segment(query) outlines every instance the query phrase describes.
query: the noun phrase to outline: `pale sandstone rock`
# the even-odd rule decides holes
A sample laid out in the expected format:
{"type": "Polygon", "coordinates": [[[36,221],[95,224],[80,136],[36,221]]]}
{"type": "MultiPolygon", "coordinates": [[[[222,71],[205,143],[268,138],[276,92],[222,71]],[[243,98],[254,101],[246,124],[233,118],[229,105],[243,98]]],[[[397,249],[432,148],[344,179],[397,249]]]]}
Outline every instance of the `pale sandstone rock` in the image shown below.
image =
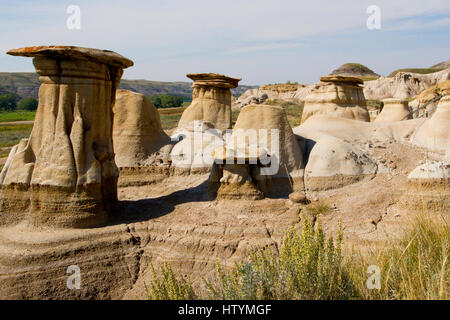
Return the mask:
{"type": "Polygon", "coordinates": [[[183,113],[178,125],[179,128],[191,126],[194,120],[205,121],[212,123],[214,127],[222,131],[231,128],[232,121],[231,116],[231,88],[236,88],[240,79],[236,79],[217,74],[210,73],[208,74],[188,74],[187,76],[194,81],[193,86],[192,103],[183,113]]]}
{"type": "Polygon", "coordinates": [[[434,211],[443,213],[450,212],[450,161],[443,160],[445,161],[428,161],[414,169],[408,176],[406,186],[406,191],[401,200],[400,203],[403,207],[411,211],[416,211],[423,212],[434,211]]]}
{"type": "Polygon", "coordinates": [[[445,152],[450,149],[450,95],[442,98],[439,102],[436,110],[432,117],[423,122],[423,124],[416,130],[411,138],[411,143],[415,145],[436,151],[445,152]]]}
{"type": "MultiPolygon", "coordinates": [[[[112,138],[112,127],[113,119],[112,106],[114,102],[115,92],[124,68],[134,65],[131,61],[111,51],[64,46],[42,46],[11,50],[7,54],[34,57],[33,62],[42,84],[39,90],[39,104],[32,132],[28,140],[23,140],[11,154],[2,182],[1,207],[1,223],[19,222],[8,219],[9,212],[15,210],[13,205],[18,202],[14,190],[18,188],[23,192],[22,200],[29,198],[30,208],[30,223],[35,226],[80,227],[89,227],[104,224],[117,205],[117,181],[118,173],[114,158],[112,138]]],[[[26,218],[27,212],[21,216],[26,218]]]]}
{"type": "Polygon", "coordinates": [[[159,159],[167,163],[169,153],[172,146],[170,137],[162,129],[159,112],[153,105],[144,95],[126,90],[117,90],[116,99],[113,109],[114,114],[113,139],[116,165],[120,168],[146,166],[153,164],[159,159]]]}
{"type": "MultiPolygon", "coordinates": [[[[428,88],[423,91],[412,100],[409,105],[413,111],[416,111],[416,109],[422,107],[427,104],[426,110],[423,110],[423,112],[427,111],[429,112],[434,110],[438,103],[439,102],[430,103],[434,100],[440,96],[450,95],[450,80],[448,80],[439,83],[428,88]]],[[[414,117],[420,116],[420,112],[414,112],[414,117]]]]}
{"type": "Polygon", "coordinates": [[[384,106],[380,114],[376,117],[375,121],[377,122],[384,121],[382,122],[391,121],[400,121],[405,120],[412,119],[411,113],[408,107],[408,101],[399,99],[383,99],[384,106]]]}
{"type": "Polygon", "coordinates": [[[302,203],[304,204],[308,202],[308,200],[305,194],[306,193],[300,192],[294,192],[290,194],[289,193],[289,198],[292,202],[297,203],[302,203]]]}
{"type": "Polygon", "coordinates": [[[382,100],[387,98],[408,99],[420,94],[424,90],[439,83],[450,79],[450,68],[442,71],[429,74],[421,74],[402,72],[397,73],[394,77],[381,77],[376,80],[368,81],[364,81],[364,95],[366,99],[377,100],[382,100]]]}
{"type": "Polygon", "coordinates": [[[215,164],[211,173],[210,183],[213,194],[218,188],[217,194],[219,198],[237,197],[248,198],[255,198],[255,189],[260,190],[266,197],[273,197],[286,196],[294,190],[303,190],[303,161],[302,154],[287,119],[284,109],[276,106],[260,105],[252,105],[242,108],[232,133],[226,140],[227,158],[230,154],[236,156],[230,160],[235,164],[215,164]],[[270,155],[270,163],[275,170],[269,173],[269,169],[264,167],[265,155],[270,155]],[[240,164],[236,163],[239,158],[244,161],[240,164]]]}
{"type": "Polygon", "coordinates": [[[262,104],[269,98],[267,94],[263,91],[259,89],[252,89],[248,90],[235,101],[233,103],[233,108],[237,108],[240,109],[248,105],[253,104],[262,104]]]}
{"type": "Polygon", "coordinates": [[[305,169],[305,185],[307,192],[339,188],[360,181],[366,177],[370,178],[381,172],[383,167],[367,151],[366,145],[378,143],[387,143],[391,141],[408,142],[411,135],[425,120],[420,119],[392,122],[375,122],[371,123],[331,116],[314,116],[298,127],[294,128],[294,132],[299,138],[305,152],[307,161],[305,169]]]}
{"type": "Polygon", "coordinates": [[[353,119],[369,122],[370,120],[369,114],[366,106],[366,102],[361,85],[363,83],[360,79],[352,77],[334,76],[320,77],[320,81],[310,92],[306,98],[301,121],[302,124],[309,118],[316,115],[332,115],[344,118],[353,119]]]}
{"type": "Polygon", "coordinates": [[[178,174],[191,174],[206,173],[210,171],[213,163],[212,153],[214,149],[223,145],[223,141],[222,132],[214,127],[212,123],[204,121],[193,121],[190,126],[179,128],[172,134],[172,140],[176,142],[170,154],[171,165],[178,174]]]}

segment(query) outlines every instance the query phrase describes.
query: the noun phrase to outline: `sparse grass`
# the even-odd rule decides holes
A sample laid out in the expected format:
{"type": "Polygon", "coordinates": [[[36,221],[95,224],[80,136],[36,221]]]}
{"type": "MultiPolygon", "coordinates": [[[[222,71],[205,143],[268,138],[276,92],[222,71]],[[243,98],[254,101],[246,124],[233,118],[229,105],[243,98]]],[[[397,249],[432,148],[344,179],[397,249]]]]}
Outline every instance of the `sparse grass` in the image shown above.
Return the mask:
{"type": "Polygon", "coordinates": [[[218,263],[216,279],[212,282],[205,282],[208,289],[206,296],[197,295],[190,282],[176,276],[167,264],[161,269],[163,282],[153,274],[153,292],[150,298],[167,298],[174,297],[178,299],[199,297],[211,299],[261,299],[265,300],[280,299],[409,299],[434,299],[449,300],[449,271],[448,264],[450,232],[447,223],[439,224],[419,216],[400,240],[392,240],[382,247],[368,254],[354,253],[346,257],[341,254],[343,235],[340,227],[337,239],[326,238],[319,223],[316,229],[308,219],[302,218],[303,225],[300,233],[293,228],[286,233],[279,255],[270,248],[260,249],[252,252],[248,261],[236,265],[229,270],[225,270],[218,263]],[[369,290],[366,285],[369,275],[367,271],[372,264],[381,268],[381,290],[369,290]]]}
{"type": "Polygon", "coordinates": [[[447,223],[442,224],[434,221],[424,215],[420,215],[412,222],[412,228],[398,241],[391,241],[368,257],[359,256],[353,260],[349,267],[352,271],[353,277],[358,285],[358,291],[363,299],[436,300],[434,299],[446,300],[450,299],[449,289],[450,274],[448,264],[450,237],[449,227],[447,223]],[[381,270],[381,290],[367,290],[365,283],[367,277],[364,273],[368,265],[377,265],[381,270]]]}
{"type": "Polygon", "coordinates": [[[442,69],[423,68],[407,68],[403,69],[399,69],[392,72],[389,76],[389,77],[393,77],[399,72],[405,72],[423,74],[428,74],[438,72],[444,70],[442,69]]]}
{"type": "Polygon", "coordinates": [[[13,111],[11,112],[0,112],[0,122],[5,122],[24,121],[34,121],[36,112],[34,111],[13,111]]]}
{"type": "Polygon", "coordinates": [[[7,147],[12,146],[17,144],[21,139],[29,137],[33,126],[31,125],[0,125],[0,147],[7,147]]]}
{"type": "Polygon", "coordinates": [[[277,100],[272,100],[268,99],[264,104],[269,105],[274,105],[282,107],[285,111],[289,122],[291,127],[295,127],[299,125],[300,125],[303,110],[304,106],[304,102],[292,102],[277,100]]]}
{"type": "Polygon", "coordinates": [[[328,214],[331,209],[331,207],[327,204],[321,201],[315,201],[317,202],[313,202],[306,206],[305,209],[306,212],[314,217],[317,217],[321,215],[328,214]]]}
{"type": "Polygon", "coordinates": [[[380,77],[378,76],[357,76],[357,78],[361,79],[363,81],[371,81],[376,80],[380,77]]]}
{"type": "Polygon", "coordinates": [[[170,108],[158,109],[160,116],[161,123],[164,130],[172,129],[176,127],[178,127],[177,126],[182,114],[186,108],[187,107],[180,107],[178,108],[170,108]]]}
{"type": "Polygon", "coordinates": [[[291,102],[283,102],[281,105],[285,110],[289,122],[291,127],[295,127],[301,124],[301,120],[304,104],[304,102],[299,103],[291,102]]]}
{"type": "Polygon", "coordinates": [[[4,165],[2,164],[0,164],[0,173],[3,169],[4,165]]]}

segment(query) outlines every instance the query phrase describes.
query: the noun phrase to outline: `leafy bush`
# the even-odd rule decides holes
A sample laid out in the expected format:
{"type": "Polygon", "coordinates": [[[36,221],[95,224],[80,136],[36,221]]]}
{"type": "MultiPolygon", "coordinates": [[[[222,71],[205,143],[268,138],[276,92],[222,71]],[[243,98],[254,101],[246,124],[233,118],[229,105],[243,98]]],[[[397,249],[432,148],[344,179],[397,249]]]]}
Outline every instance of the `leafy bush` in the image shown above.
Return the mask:
{"type": "Polygon", "coordinates": [[[12,93],[8,94],[6,94],[0,95],[0,110],[5,111],[12,111],[16,109],[16,98],[14,94],[12,93]]]}
{"type": "Polygon", "coordinates": [[[38,100],[34,98],[30,97],[28,97],[20,100],[17,105],[17,109],[22,110],[33,111],[37,109],[38,105],[38,100]]]}
{"type": "Polygon", "coordinates": [[[180,107],[182,106],[184,101],[183,97],[179,96],[163,95],[154,95],[149,97],[156,108],[173,108],[180,107]]]}

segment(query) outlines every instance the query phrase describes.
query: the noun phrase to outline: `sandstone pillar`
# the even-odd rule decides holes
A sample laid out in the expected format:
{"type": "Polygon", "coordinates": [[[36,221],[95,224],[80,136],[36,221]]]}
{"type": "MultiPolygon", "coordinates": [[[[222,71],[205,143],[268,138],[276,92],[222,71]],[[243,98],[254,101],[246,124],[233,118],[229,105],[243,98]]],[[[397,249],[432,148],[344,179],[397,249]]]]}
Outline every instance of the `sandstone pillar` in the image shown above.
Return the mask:
{"type": "Polygon", "coordinates": [[[11,193],[7,192],[20,186],[22,191],[28,189],[28,194],[23,196],[23,200],[29,197],[29,219],[31,224],[36,226],[75,227],[79,228],[96,226],[105,223],[117,204],[117,186],[118,172],[114,159],[112,136],[113,114],[112,109],[118,84],[125,68],[132,66],[133,62],[113,52],[101,50],[67,46],[43,46],[17,49],[9,51],[9,55],[33,57],[33,63],[42,83],[39,92],[39,103],[33,129],[29,139],[21,144],[9,156],[9,162],[2,175],[2,192],[0,222],[7,220],[4,208],[13,209],[8,203],[11,193]]]}
{"type": "Polygon", "coordinates": [[[305,103],[301,121],[302,124],[309,118],[315,115],[331,115],[339,117],[364,121],[369,122],[370,120],[362,87],[363,81],[355,77],[335,76],[325,76],[320,78],[320,82],[312,89],[305,99],[305,103]]]}
{"type": "Polygon", "coordinates": [[[236,88],[240,79],[236,79],[217,74],[210,73],[206,74],[188,74],[187,76],[194,81],[193,86],[192,103],[184,112],[179,122],[178,128],[192,126],[193,120],[202,120],[212,123],[215,128],[223,131],[227,129],[231,129],[232,124],[231,111],[231,88],[236,88]]]}

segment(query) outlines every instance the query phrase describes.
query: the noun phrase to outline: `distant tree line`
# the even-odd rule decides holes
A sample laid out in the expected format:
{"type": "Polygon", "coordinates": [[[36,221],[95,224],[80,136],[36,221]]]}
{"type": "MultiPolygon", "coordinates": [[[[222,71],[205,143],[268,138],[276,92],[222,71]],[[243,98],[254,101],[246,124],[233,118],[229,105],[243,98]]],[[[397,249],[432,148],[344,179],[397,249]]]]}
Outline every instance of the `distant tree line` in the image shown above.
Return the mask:
{"type": "Polygon", "coordinates": [[[177,96],[167,95],[159,94],[161,95],[156,95],[148,96],[148,97],[156,108],[168,108],[181,107],[186,99],[181,96],[177,96]]]}
{"type": "Polygon", "coordinates": [[[11,111],[20,110],[33,111],[37,109],[38,104],[38,100],[34,98],[30,97],[24,98],[20,100],[17,103],[17,98],[15,94],[11,93],[7,94],[4,94],[0,95],[0,111],[11,111]]]}

